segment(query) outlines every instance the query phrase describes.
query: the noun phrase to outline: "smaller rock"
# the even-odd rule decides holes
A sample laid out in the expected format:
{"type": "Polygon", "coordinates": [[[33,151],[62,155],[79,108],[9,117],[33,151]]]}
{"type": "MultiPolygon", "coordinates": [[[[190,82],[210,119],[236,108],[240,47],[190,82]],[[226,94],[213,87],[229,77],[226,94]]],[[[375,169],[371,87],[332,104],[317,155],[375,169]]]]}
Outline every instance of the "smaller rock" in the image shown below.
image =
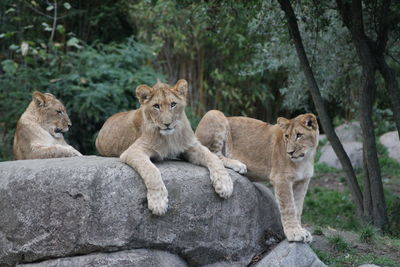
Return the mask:
{"type": "Polygon", "coordinates": [[[359,122],[358,121],[354,121],[352,122],[346,123],[339,126],[335,128],[335,131],[338,136],[338,137],[342,143],[349,142],[361,141],[362,139],[362,130],[359,122]]]}
{"type": "Polygon", "coordinates": [[[150,266],[165,267],[186,267],[187,265],[184,260],[176,255],[164,251],[143,249],[133,249],[135,250],[130,250],[111,253],[96,253],[88,255],[55,259],[56,260],[49,260],[38,263],[16,265],[22,267],[68,267],[72,266],[77,267],[87,267],[85,266],[96,267],[104,266],[115,267],[127,266],[134,267],[150,266]]]}
{"type": "Polygon", "coordinates": [[[326,266],[318,257],[313,251],[308,244],[296,242],[290,242],[290,243],[286,240],[284,240],[276,247],[265,256],[258,262],[253,266],[258,267],[274,267],[278,266],[293,267],[324,267],[326,266]]]}
{"type": "MultiPolygon", "coordinates": [[[[363,168],[363,147],[362,143],[358,142],[346,142],[342,144],[346,152],[349,157],[352,164],[353,168],[363,168]]],[[[321,151],[321,156],[319,160],[320,163],[323,163],[331,167],[333,167],[337,169],[342,169],[342,168],[341,164],[334,151],[331,145],[330,144],[325,146],[324,146],[321,151]]]]}
{"type": "Polygon", "coordinates": [[[394,159],[399,162],[400,162],[400,142],[399,138],[398,131],[393,131],[383,134],[379,139],[380,143],[385,146],[385,147],[388,151],[389,157],[394,159]]]}

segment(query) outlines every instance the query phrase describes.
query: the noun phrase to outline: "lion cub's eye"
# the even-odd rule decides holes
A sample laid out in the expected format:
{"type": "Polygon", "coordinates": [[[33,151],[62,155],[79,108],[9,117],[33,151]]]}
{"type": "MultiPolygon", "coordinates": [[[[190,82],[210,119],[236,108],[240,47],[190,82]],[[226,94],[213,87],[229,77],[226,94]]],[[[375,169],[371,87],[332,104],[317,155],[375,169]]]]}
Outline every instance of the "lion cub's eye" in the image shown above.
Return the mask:
{"type": "Polygon", "coordinates": [[[174,108],[177,104],[178,103],[172,102],[171,104],[171,108],[174,108]]]}
{"type": "Polygon", "coordinates": [[[285,138],[288,139],[289,137],[289,135],[287,134],[285,134],[285,138]]]}
{"type": "Polygon", "coordinates": [[[158,110],[160,109],[160,105],[158,104],[154,104],[153,107],[158,110]]]}
{"type": "Polygon", "coordinates": [[[64,113],[60,110],[57,110],[57,112],[60,116],[61,115],[64,113]]]}
{"type": "Polygon", "coordinates": [[[296,138],[300,138],[303,134],[299,133],[297,133],[296,136],[296,138]]]}

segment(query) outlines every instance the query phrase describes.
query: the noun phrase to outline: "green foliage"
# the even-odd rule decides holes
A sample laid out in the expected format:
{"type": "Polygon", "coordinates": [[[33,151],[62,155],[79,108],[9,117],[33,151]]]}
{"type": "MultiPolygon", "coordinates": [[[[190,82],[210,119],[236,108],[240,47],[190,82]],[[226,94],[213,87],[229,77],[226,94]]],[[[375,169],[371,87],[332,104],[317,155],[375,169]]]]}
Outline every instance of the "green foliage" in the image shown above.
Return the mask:
{"type": "Polygon", "coordinates": [[[309,190],[305,198],[303,218],[304,221],[313,225],[324,226],[329,226],[349,230],[353,230],[359,227],[360,223],[356,215],[355,208],[348,193],[340,192],[324,188],[315,187],[309,190]]]}
{"type": "Polygon", "coordinates": [[[336,236],[328,237],[328,243],[336,250],[340,252],[346,252],[349,250],[349,246],[347,242],[339,235],[334,235],[336,236]]]}
{"type": "Polygon", "coordinates": [[[389,222],[387,228],[385,232],[397,238],[400,238],[400,197],[398,193],[395,193],[388,190],[385,190],[385,196],[387,208],[388,218],[389,222]]]}
{"type": "Polygon", "coordinates": [[[130,15],[139,30],[138,35],[139,40],[157,47],[158,54],[162,67],[169,76],[175,79],[180,78],[185,75],[189,76],[189,83],[192,88],[197,88],[197,90],[192,90],[190,98],[194,114],[201,115],[208,109],[213,108],[219,109],[230,115],[243,115],[252,116],[264,119],[275,119],[281,103],[279,92],[279,87],[285,83],[286,77],[284,70],[276,70],[253,73],[243,71],[250,62],[255,50],[250,48],[256,43],[268,37],[249,33],[248,26],[256,17],[262,1],[169,1],[139,1],[131,5],[130,15]],[[265,106],[277,106],[277,108],[265,109],[265,106]]]}
{"type": "Polygon", "coordinates": [[[0,100],[2,104],[0,110],[5,116],[0,118],[0,125],[4,125],[4,136],[7,150],[0,153],[4,159],[11,159],[11,136],[17,120],[30,102],[32,91],[36,90],[54,93],[65,105],[72,121],[73,125],[68,135],[70,142],[85,154],[95,153],[94,140],[97,132],[101,127],[106,118],[115,113],[132,109],[137,107],[137,102],[134,96],[135,87],[141,83],[151,84],[155,83],[157,77],[162,77],[154,71],[151,65],[153,54],[150,48],[134,41],[132,37],[119,44],[114,43],[106,45],[100,44],[92,47],[88,46],[77,51],[65,54],[59,53],[43,54],[52,61],[33,64],[25,63],[19,66],[16,72],[6,73],[0,77],[0,100]]]}
{"type": "Polygon", "coordinates": [[[314,166],[314,169],[316,173],[321,174],[328,173],[337,172],[337,169],[329,166],[324,163],[316,162],[314,166]]]}
{"type": "MultiPolygon", "coordinates": [[[[377,105],[373,111],[373,118],[374,122],[377,122],[374,124],[375,130],[375,136],[379,136],[388,132],[396,130],[395,124],[393,118],[393,114],[392,110],[388,108],[384,109],[380,109],[377,105]]],[[[387,94],[385,94],[382,98],[387,96],[387,94]]]]}

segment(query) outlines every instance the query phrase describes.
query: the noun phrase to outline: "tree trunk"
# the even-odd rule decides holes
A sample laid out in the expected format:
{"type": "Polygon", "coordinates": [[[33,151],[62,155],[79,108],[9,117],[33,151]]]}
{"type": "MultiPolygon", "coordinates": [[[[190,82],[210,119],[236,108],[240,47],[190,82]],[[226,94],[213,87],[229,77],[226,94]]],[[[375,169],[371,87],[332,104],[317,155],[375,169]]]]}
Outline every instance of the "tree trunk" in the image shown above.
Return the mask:
{"type": "Polygon", "coordinates": [[[294,42],[301,67],[306,77],[309,89],[323,128],[338,158],[342,165],[346,175],[346,179],[347,183],[350,188],[351,194],[356,206],[358,214],[362,216],[364,208],[363,207],[363,197],[352,166],[350,160],[334,130],[326,109],[318,86],[315,79],[304,48],[296,19],[293,9],[289,0],[278,0],[282,9],[285,13],[288,25],[289,31],[294,42]]]}
{"type": "MultiPolygon", "coordinates": [[[[364,197],[368,198],[367,202],[372,201],[372,209],[364,209],[365,219],[370,220],[372,219],[372,223],[378,228],[383,229],[388,222],[385,200],[383,191],[383,187],[377,153],[372,115],[372,110],[376,92],[375,76],[379,57],[379,53],[382,53],[384,49],[365,34],[361,0],[354,0],[349,3],[348,1],[336,0],[339,11],[343,21],[349,31],[363,70],[363,84],[359,91],[360,107],[360,121],[363,137],[363,153],[366,166],[365,173],[366,185],[364,197]]],[[[383,41],[387,38],[380,32],[380,37],[383,41]]],[[[382,30],[387,34],[386,28],[382,30]]]]}
{"type": "Polygon", "coordinates": [[[383,54],[378,60],[378,68],[384,79],[386,88],[391,100],[391,104],[393,113],[393,117],[394,117],[397,129],[399,134],[399,139],[400,137],[400,91],[398,82],[394,71],[386,62],[386,61],[383,54]]]}
{"type": "MultiPolygon", "coordinates": [[[[365,175],[366,185],[364,189],[364,197],[370,201],[372,200],[372,210],[365,207],[364,211],[364,215],[368,222],[372,222],[375,226],[382,229],[387,223],[387,215],[380,170],[377,154],[375,139],[374,128],[372,118],[372,110],[376,92],[375,77],[376,70],[373,63],[371,62],[367,65],[363,65],[363,76],[364,82],[360,90],[360,118],[359,118],[362,130],[363,140],[364,161],[366,164],[365,175]]],[[[365,60],[371,60],[371,57],[365,60]]],[[[365,52],[363,57],[366,57],[365,52]]]]}

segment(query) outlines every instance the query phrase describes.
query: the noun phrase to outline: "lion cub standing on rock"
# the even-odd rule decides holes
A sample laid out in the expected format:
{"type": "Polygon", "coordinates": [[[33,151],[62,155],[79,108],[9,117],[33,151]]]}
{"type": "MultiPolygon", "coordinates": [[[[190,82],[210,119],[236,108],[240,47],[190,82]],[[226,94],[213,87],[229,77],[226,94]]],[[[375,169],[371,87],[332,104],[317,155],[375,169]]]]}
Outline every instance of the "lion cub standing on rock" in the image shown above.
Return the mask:
{"type": "Polygon", "coordinates": [[[64,141],[63,133],[68,131],[71,126],[71,122],[66,112],[64,105],[53,95],[49,93],[42,93],[35,91],[32,95],[32,101],[17,123],[16,132],[14,138],[13,152],[15,160],[53,158],[65,157],[82,156],[82,154],[64,141]]]}
{"type": "Polygon", "coordinates": [[[192,130],[184,110],[186,105],[186,97],[189,86],[185,80],[179,80],[174,87],[159,81],[152,87],[145,85],[139,85],[136,89],[136,95],[141,105],[139,109],[115,114],[107,120],[100,131],[96,141],[96,148],[102,156],[120,156],[121,161],[129,165],[138,172],[143,179],[147,189],[148,208],[156,215],[162,215],[167,211],[168,203],[168,192],[162,180],[160,172],[150,159],[162,159],[181,155],[192,163],[205,166],[209,169],[211,180],[216,192],[223,198],[227,198],[232,194],[233,184],[229,175],[220,160],[197,140],[192,130]]]}
{"type": "Polygon", "coordinates": [[[274,188],[281,215],[281,219],[286,237],[290,241],[297,241],[312,242],[312,235],[300,225],[304,199],[310,179],[313,175],[314,167],[314,160],[318,143],[319,130],[316,118],[313,114],[304,114],[290,120],[281,117],[277,119],[277,125],[271,125],[255,119],[240,117],[225,117],[223,113],[215,110],[207,112],[200,122],[196,131],[196,135],[200,142],[220,157],[225,166],[240,172],[248,171],[247,176],[252,179],[259,180],[269,178],[274,188]]]}

